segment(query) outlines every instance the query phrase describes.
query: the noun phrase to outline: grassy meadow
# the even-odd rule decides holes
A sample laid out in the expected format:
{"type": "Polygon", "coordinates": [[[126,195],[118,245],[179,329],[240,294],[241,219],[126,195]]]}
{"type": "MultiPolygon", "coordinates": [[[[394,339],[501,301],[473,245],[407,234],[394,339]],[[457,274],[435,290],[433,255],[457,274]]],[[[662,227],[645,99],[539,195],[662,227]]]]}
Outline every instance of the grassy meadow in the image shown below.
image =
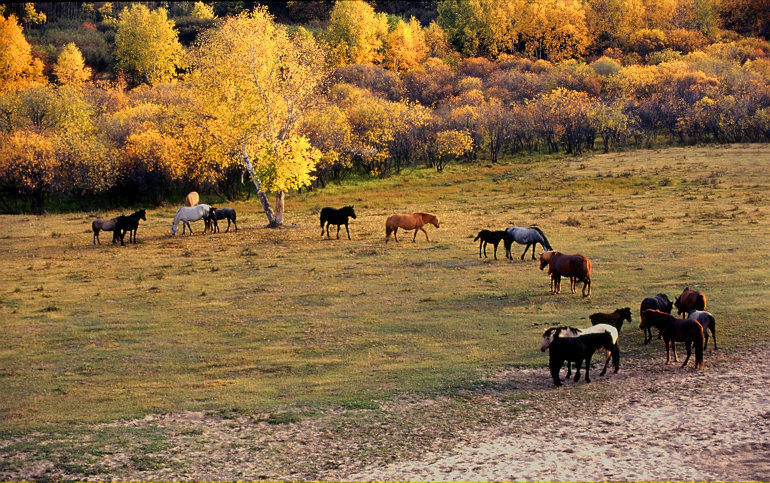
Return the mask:
{"type": "MultiPolygon", "coordinates": [[[[247,414],[336,407],[367,408],[400,394],[449,395],[487,373],[509,366],[546,367],[547,357],[537,349],[543,328],[557,324],[588,325],[587,315],[630,305],[635,321],[621,333],[621,352],[661,359],[660,343],[644,347],[637,323],[640,299],[663,291],[673,299],[687,285],[706,292],[721,347],[738,348],[769,340],[770,145],[734,145],[662,149],[575,157],[537,156],[507,159],[497,165],[451,165],[442,173],[417,168],[383,180],[355,179],[317,191],[287,196],[286,229],[269,230],[257,200],[229,204],[238,211],[240,232],[201,235],[202,222],[195,222],[195,236],[169,236],[176,205],[149,210],[147,222],[141,222],[136,246],[110,246],[110,233],[102,235],[102,246],[92,246],[91,219],[120,213],[79,213],[43,216],[1,216],[0,263],[0,429],[6,437],[47,429],[188,410],[234,411],[247,414]],[[567,282],[559,295],[550,295],[548,278],[529,257],[518,260],[524,246],[514,245],[514,261],[505,260],[501,244],[497,260],[480,258],[473,238],[481,228],[502,229],[513,224],[541,226],[556,250],[587,255],[593,262],[593,295],[587,299],[569,293],[567,282]],[[400,232],[401,243],[384,243],[384,221],[389,213],[427,211],[437,214],[442,228],[427,227],[431,239],[400,232]],[[350,224],[352,240],[321,238],[318,217],[321,207],[353,204],[359,217],[350,224]]],[[[543,385],[551,384],[544,370],[543,385]]]]}

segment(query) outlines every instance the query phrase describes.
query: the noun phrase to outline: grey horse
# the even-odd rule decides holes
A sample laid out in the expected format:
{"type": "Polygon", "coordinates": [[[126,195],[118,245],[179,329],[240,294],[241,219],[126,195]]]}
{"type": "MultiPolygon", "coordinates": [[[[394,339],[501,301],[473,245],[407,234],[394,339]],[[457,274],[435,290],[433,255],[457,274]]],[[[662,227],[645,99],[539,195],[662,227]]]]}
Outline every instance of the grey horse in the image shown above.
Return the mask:
{"type": "MultiPolygon", "coordinates": [[[[521,256],[522,261],[528,250],[532,245],[532,259],[535,260],[535,248],[537,243],[540,243],[544,250],[550,251],[553,250],[544,233],[538,227],[525,227],[513,226],[506,229],[506,232],[511,235],[512,240],[520,244],[526,244],[526,247],[521,256]]],[[[510,258],[511,241],[506,240],[506,256],[510,258]]]]}

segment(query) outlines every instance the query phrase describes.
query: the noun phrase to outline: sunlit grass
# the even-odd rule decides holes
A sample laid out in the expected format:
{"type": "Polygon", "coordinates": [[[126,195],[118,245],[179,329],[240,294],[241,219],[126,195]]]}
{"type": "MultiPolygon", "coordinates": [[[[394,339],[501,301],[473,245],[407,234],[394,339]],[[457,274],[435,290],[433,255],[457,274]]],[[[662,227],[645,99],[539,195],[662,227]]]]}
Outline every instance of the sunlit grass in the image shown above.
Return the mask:
{"type": "Polygon", "coordinates": [[[767,340],[769,226],[770,148],[766,144],[639,151],[578,158],[535,156],[498,165],[451,165],[442,174],[418,168],[383,180],[356,179],[287,198],[287,222],[297,226],[280,230],[262,229],[267,222],[256,201],[235,203],[241,232],[201,236],[199,222],[194,237],[169,237],[175,205],[149,211],[135,246],[119,247],[91,245],[90,219],[115,213],[73,214],[45,216],[2,216],[0,311],[0,430],[27,431],[51,423],[94,422],[191,409],[255,412],[330,406],[367,407],[402,391],[441,395],[468,384],[482,372],[511,365],[545,366],[545,357],[537,348],[542,328],[555,324],[587,325],[588,314],[630,305],[635,321],[620,334],[623,350],[660,357],[660,347],[644,346],[637,326],[639,300],[662,290],[673,298],[687,285],[704,291],[717,321],[718,342],[726,348],[767,340]],[[558,251],[585,254],[593,260],[593,297],[549,294],[547,277],[530,258],[518,260],[524,246],[514,245],[515,261],[480,259],[473,237],[480,228],[502,229],[511,225],[540,225],[558,251]],[[386,215],[421,210],[438,214],[441,229],[428,228],[430,242],[420,233],[415,244],[405,233],[400,244],[383,244],[386,215]],[[351,222],[352,241],[321,238],[318,213],[322,207],[353,204],[359,217],[351,222]]]}

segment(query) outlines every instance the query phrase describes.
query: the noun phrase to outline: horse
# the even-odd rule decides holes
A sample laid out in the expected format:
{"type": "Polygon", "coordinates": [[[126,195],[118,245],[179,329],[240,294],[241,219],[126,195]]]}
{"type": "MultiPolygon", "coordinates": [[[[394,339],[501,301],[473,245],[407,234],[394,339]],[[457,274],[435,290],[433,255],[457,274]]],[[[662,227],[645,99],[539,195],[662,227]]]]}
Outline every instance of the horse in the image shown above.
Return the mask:
{"type": "Polygon", "coordinates": [[[113,234],[113,245],[119,238],[121,246],[125,245],[124,241],[124,237],[127,231],[129,234],[129,243],[136,243],[136,234],[140,219],[146,221],[146,213],[144,209],[141,209],[127,216],[121,215],[115,219],[115,228],[113,234]]]}
{"type": "MultiPolygon", "coordinates": [[[[591,327],[583,329],[579,329],[572,327],[554,327],[547,329],[543,333],[541,345],[541,352],[549,348],[553,341],[561,337],[568,338],[576,337],[586,334],[593,334],[606,333],[610,334],[612,342],[615,346],[615,350],[609,350],[606,352],[605,365],[600,375],[604,375],[606,371],[611,357],[615,368],[615,374],[619,369],[618,329],[608,324],[598,324],[591,327]]],[[[571,368],[568,362],[568,367],[567,378],[571,373],[571,368]]]]}
{"type": "Polygon", "coordinates": [[[710,331],[713,339],[714,349],[717,350],[717,344],[715,334],[715,320],[711,312],[694,310],[688,313],[688,318],[698,321],[701,325],[703,329],[704,339],[704,350],[706,349],[709,335],[708,336],[708,331],[710,331]]]}
{"type": "Polygon", "coordinates": [[[353,206],[346,206],[340,209],[337,209],[330,207],[323,208],[320,213],[320,225],[322,230],[321,235],[323,237],[325,225],[327,238],[330,238],[329,227],[333,224],[337,226],[337,239],[339,239],[339,233],[341,225],[345,225],[347,233],[348,239],[351,239],[348,226],[350,216],[354,219],[357,219],[353,206]]]}
{"type": "Polygon", "coordinates": [[[186,197],[185,198],[184,206],[188,207],[192,207],[198,205],[199,201],[199,196],[197,192],[193,191],[189,193],[188,193],[186,197]]]}
{"type": "MultiPolygon", "coordinates": [[[[667,294],[659,293],[652,297],[647,297],[641,302],[640,309],[640,316],[646,310],[651,309],[658,310],[670,314],[674,305],[667,296],[667,294]]],[[[652,339],[652,333],[649,327],[644,330],[644,343],[649,344],[652,339]]]]}
{"type": "Polygon", "coordinates": [[[619,333],[623,325],[623,321],[626,320],[631,324],[631,311],[629,306],[625,308],[620,308],[611,313],[594,313],[589,316],[591,323],[595,326],[598,324],[607,324],[616,328],[619,333]]]}
{"type": "Polygon", "coordinates": [[[210,222],[211,232],[216,233],[220,232],[217,221],[226,218],[228,222],[228,226],[226,230],[226,234],[229,230],[231,223],[235,226],[235,231],[238,231],[236,220],[236,213],[234,209],[227,207],[219,209],[211,207],[209,211],[208,219],[210,222]]]}
{"type": "Polygon", "coordinates": [[[189,222],[204,219],[208,225],[208,218],[210,215],[211,206],[204,204],[200,204],[192,207],[181,207],[176,213],[172,223],[171,230],[172,236],[175,236],[178,230],[178,223],[181,221],[183,225],[183,235],[185,232],[185,225],[189,230],[191,236],[193,232],[189,222]]]}
{"type": "Polygon", "coordinates": [[[388,242],[392,232],[396,242],[398,242],[397,235],[397,231],[400,227],[405,230],[415,230],[413,238],[414,243],[416,240],[417,231],[420,230],[424,232],[426,236],[426,241],[429,241],[428,234],[422,226],[429,223],[433,224],[436,228],[440,228],[438,219],[435,215],[423,212],[418,212],[411,214],[395,214],[388,217],[386,221],[386,243],[388,242]]]}
{"type": "Polygon", "coordinates": [[[110,220],[102,219],[97,219],[92,222],[93,238],[93,244],[101,244],[99,238],[99,231],[114,231],[115,227],[115,223],[117,218],[114,218],[110,220]]]}
{"type": "Polygon", "coordinates": [[[705,310],[706,304],[706,297],[704,293],[699,291],[693,290],[686,287],[680,296],[676,298],[674,304],[676,307],[680,316],[691,311],[696,310],[702,311],[705,310]]]}
{"type": "Polygon", "coordinates": [[[678,342],[684,342],[686,347],[687,355],[682,367],[686,366],[691,355],[691,345],[695,343],[695,368],[698,369],[702,367],[703,361],[704,339],[702,326],[698,321],[691,319],[678,319],[671,315],[661,311],[652,309],[648,309],[642,313],[640,327],[644,330],[646,327],[653,326],[659,329],[662,334],[666,348],[667,356],[666,365],[670,364],[669,350],[671,345],[673,350],[674,362],[678,362],[675,343],[678,342]]]}
{"type": "Polygon", "coordinates": [[[591,295],[591,281],[590,277],[591,267],[591,262],[587,257],[580,255],[564,255],[557,251],[548,251],[540,254],[540,269],[542,270],[547,264],[549,267],[549,273],[551,276],[551,289],[554,294],[560,293],[560,285],[562,276],[570,278],[570,285],[571,293],[576,293],[576,284],[581,280],[584,284],[581,294],[585,297],[591,295]]]}
{"type": "Polygon", "coordinates": [[[544,233],[537,227],[525,227],[513,226],[506,229],[506,230],[511,236],[511,242],[506,243],[506,256],[512,259],[510,251],[511,250],[512,240],[520,244],[526,244],[525,249],[521,256],[522,261],[531,245],[532,249],[532,260],[535,260],[535,247],[539,242],[545,251],[551,251],[553,250],[544,233]]]}
{"type": "MultiPolygon", "coordinates": [[[[549,368],[555,386],[562,386],[559,374],[560,370],[565,361],[570,362],[575,362],[576,370],[574,381],[579,381],[582,362],[585,359],[585,377],[586,383],[590,383],[589,371],[592,356],[598,350],[603,348],[617,354],[617,344],[612,342],[612,337],[608,332],[598,333],[582,334],[576,337],[564,337],[554,339],[549,348],[549,368]]],[[[615,369],[616,373],[618,369],[617,363],[615,369]]]]}
{"type": "MultiPolygon", "coordinates": [[[[494,257],[497,261],[496,253],[500,242],[504,240],[504,244],[510,245],[510,239],[511,235],[506,231],[499,231],[481,230],[473,241],[479,240],[479,256],[481,259],[482,245],[485,259],[487,257],[486,248],[488,243],[492,243],[494,246],[494,257]]],[[[506,258],[510,258],[510,251],[506,248],[506,258]]]]}

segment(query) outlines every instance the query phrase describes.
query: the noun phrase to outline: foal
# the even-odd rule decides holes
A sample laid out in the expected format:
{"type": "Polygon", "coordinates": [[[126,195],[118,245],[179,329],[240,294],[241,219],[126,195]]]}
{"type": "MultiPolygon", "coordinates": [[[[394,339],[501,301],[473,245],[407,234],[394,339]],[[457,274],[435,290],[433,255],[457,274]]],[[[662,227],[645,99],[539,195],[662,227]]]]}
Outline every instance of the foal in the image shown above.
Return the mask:
{"type": "MultiPolygon", "coordinates": [[[[481,230],[473,241],[479,240],[479,256],[481,259],[482,249],[483,245],[483,249],[484,257],[487,258],[486,249],[488,243],[492,243],[494,246],[494,257],[497,261],[496,253],[500,242],[504,240],[504,245],[509,246],[513,239],[509,233],[505,231],[499,231],[481,230]]],[[[511,258],[510,251],[506,249],[506,258],[511,258]]]]}

